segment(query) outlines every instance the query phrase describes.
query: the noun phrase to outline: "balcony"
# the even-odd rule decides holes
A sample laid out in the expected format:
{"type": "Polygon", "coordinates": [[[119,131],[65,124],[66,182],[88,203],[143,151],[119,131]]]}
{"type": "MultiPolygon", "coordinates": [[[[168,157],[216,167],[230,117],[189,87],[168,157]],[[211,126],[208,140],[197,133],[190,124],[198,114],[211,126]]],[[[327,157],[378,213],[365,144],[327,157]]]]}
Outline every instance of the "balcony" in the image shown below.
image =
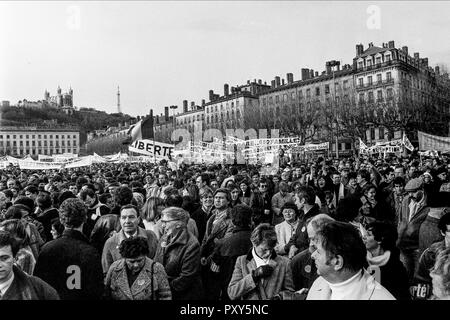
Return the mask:
{"type": "Polygon", "coordinates": [[[357,90],[372,89],[377,88],[383,86],[390,85],[394,84],[394,79],[392,78],[390,79],[386,79],[386,80],[369,83],[364,84],[362,85],[358,84],[356,87],[357,90]]]}

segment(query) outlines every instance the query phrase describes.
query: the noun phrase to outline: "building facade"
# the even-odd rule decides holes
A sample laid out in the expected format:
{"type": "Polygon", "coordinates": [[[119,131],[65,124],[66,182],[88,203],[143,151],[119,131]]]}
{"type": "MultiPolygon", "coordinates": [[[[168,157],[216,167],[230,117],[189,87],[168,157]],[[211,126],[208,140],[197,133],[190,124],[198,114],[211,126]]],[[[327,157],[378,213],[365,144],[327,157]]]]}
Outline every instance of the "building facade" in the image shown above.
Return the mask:
{"type": "Polygon", "coordinates": [[[80,149],[80,131],[77,129],[55,129],[32,127],[2,127],[0,130],[0,152],[2,155],[21,156],[31,155],[33,158],[40,154],[45,155],[50,155],[68,153],[78,154],[80,149]]]}

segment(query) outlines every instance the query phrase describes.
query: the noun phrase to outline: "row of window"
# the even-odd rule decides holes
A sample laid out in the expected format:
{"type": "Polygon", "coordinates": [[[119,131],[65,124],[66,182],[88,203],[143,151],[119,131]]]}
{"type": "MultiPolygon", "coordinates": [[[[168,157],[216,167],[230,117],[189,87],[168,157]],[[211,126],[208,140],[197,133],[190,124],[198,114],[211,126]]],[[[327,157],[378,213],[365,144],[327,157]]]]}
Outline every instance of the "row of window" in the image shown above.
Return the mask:
{"type": "Polygon", "coordinates": [[[358,68],[360,69],[364,67],[364,66],[369,67],[373,66],[374,65],[379,65],[384,62],[388,62],[391,61],[391,55],[390,53],[379,56],[378,55],[375,59],[375,62],[372,56],[367,57],[365,60],[361,61],[358,62],[358,68]],[[384,60],[383,62],[383,58],[384,56],[384,60]]]}
{"type": "MultiPolygon", "coordinates": [[[[36,139],[36,135],[29,135],[25,135],[12,135],[13,140],[14,139],[15,139],[19,136],[19,139],[23,139],[24,136],[25,136],[25,139],[30,139],[30,136],[31,136],[31,139],[36,139]]],[[[61,135],[61,139],[69,139],[71,138],[71,135],[67,135],[67,137],[64,136],[66,135],[61,135]]],[[[37,135],[37,138],[40,139],[43,137],[45,139],[47,139],[47,135],[41,135],[37,135]]],[[[10,137],[11,135],[5,135],[6,139],[10,139],[10,137]]],[[[73,134],[72,138],[76,140],[77,136],[73,134]]],[[[53,139],[53,135],[49,135],[49,139],[53,139]]],[[[59,139],[59,135],[55,135],[55,139],[59,139]]],[[[4,135],[0,135],[0,140],[2,140],[4,135]]]]}
{"type": "MultiPolygon", "coordinates": [[[[361,77],[359,78],[358,79],[358,86],[361,87],[364,85],[364,79],[365,78],[361,77]]],[[[386,81],[388,82],[392,80],[392,76],[391,72],[387,72],[386,75],[386,81]]],[[[377,74],[377,84],[381,84],[382,82],[382,74],[380,73],[381,74],[377,74]]],[[[367,79],[367,83],[368,85],[372,85],[373,83],[373,78],[372,76],[368,76],[367,79]]]]}
{"type": "MultiPolygon", "coordinates": [[[[367,91],[368,101],[369,102],[374,102],[374,93],[373,91],[369,91],[368,93],[367,91]]],[[[389,99],[393,97],[393,89],[391,88],[387,88],[386,90],[387,98],[389,99]]],[[[383,100],[383,90],[377,90],[377,100],[379,101],[383,100]]],[[[365,93],[360,93],[359,96],[359,101],[361,102],[365,101],[365,93]]]]}
{"type": "Polygon", "coordinates": [[[194,122],[195,120],[197,121],[204,120],[204,114],[199,114],[195,117],[186,117],[183,119],[178,118],[177,120],[177,124],[183,124],[194,122]]]}
{"type": "Polygon", "coordinates": [[[58,150],[54,151],[53,149],[48,150],[46,149],[40,150],[32,149],[28,149],[10,150],[0,149],[0,154],[8,154],[27,155],[27,154],[34,155],[42,154],[46,155],[61,154],[68,152],[66,153],[72,153],[76,154],[78,152],[77,149],[63,149],[58,152],[58,150]]]}
{"type": "MultiPolygon", "coordinates": [[[[0,140],[0,146],[4,146],[4,142],[6,146],[10,146],[11,141],[5,141],[0,140]]],[[[31,146],[36,146],[36,141],[32,140],[34,141],[31,141],[31,146]]],[[[30,141],[25,141],[25,146],[30,146],[30,141]]],[[[19,146],[24,146],[24,142],[23,141],[19,141],[19,146]]],[[[12,145],[15,146],[17,146],[17,141],[12,141],[12,145]]],[[[73,142],[73,147],[77,146],[77,143],[75,139],[73,142]]],[[[59,147],[59,141],[56,141],[55,145],[58,149],[59,147]]],[[[42,141],[37,141],[37,146],[41,146],[42,141]]],[[[49,141],[49,146],[52,147],[53,147],[53,141],[49,141]]],[[[65,141],[61,141],[61,146],[64,147],[65,147],[65,141]]],[[[69,147],[71,146],[71,142],[69,141],[67,141],[67,146],[69,147]]],[[[43,141],[43,146],[47,146],[47,141],[43,141]]]]}
{"type": "MultiPolygon", "coordinates": [[[[216,106],[208,106],[206,109],[206,111],[207,113],[215,111],[216,113],[218,110],[218,105],[214,105],[216,106]]],[[[233,102],[231,102],[231,108],[233,109],[235,105],[237,106],[235,107],[239,107],[239,101],[236,101],[236,104],[233,102]]],[[[222,103],[220,106],[220,110],[223,111],[224,109],[224,107],[222,103]]],[[[229,106],[228,102],[227,104],[226,102],[226,108],[230,107],[229,106]]]]}

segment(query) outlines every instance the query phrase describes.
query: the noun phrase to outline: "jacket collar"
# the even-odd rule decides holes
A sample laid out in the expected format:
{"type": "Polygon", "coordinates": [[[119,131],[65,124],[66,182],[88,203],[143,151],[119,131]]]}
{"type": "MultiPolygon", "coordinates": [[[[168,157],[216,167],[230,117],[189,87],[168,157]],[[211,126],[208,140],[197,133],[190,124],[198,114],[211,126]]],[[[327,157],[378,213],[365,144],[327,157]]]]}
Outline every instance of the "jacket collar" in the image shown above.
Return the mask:
{"type": "MultiPolygon", "coordinates": [[[[143,229],[140,227],[138,227],[137,234],[137,236],[147,238],[147,232],[146,234],[145,229],[143,229]]],[[[127,238],[122,228],[121,230],[118,234],[118,239],[119,243],[120,243],[127,238]]]]}
{"type": "MultiPolygon", "coordinates": [[[[250,262],[252,259],[253,261],[253,254],[252,256],[253,246],[249,251],[246,256],[246,260],[250,262]]],[[[271,256],[270,255],[270,260],[275,260],[277,258],[277,254],[276,254],[275,250],[273,250],[271,256]]]]}
{"type": "Polygon", "coordinates": [[[151,282],[152,278],[151,272],[152,264],[154,263],[151,259],[147,257],[145,264],[130,288],[128,281],[127,269],[125,259],[121,259],[115,268],[115,270],[117,273],[117,284],[119,288],[129,299],[133,299],[133,295],[137,295],[142,291],[146,289],[151,282]]]}
{"type": "Polygon", "coordinates": [[[178,231],[171,240],[169,244],[168,242],[167,248],[178,245],[180,245],[182,246],[187,244],[189,240],[189,233],[186,228],[183,228],[178,231]]]}
{"type": "Polygon", "coordinates": [[[84,242],[89,243],[89,242],[86,236],[79,231],[77,230],[69,229],[65,229],[62,234],[62,237],[74,238],[75,239],[80,240],[84,242]]]}

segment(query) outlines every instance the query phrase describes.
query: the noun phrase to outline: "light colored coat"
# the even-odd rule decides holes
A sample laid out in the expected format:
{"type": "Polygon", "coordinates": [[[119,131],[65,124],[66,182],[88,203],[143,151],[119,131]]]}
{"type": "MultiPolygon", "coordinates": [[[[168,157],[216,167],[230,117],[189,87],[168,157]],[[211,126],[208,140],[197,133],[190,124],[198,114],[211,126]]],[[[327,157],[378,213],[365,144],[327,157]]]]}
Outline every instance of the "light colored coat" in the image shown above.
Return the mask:
{"type": "Polygon", "coordinates": [[[252,275],[252,271],[256,269],[256,263],[250,250],[248,255],[239,256],[236,262],[233,274],[227,290],[231,300],[267,300],[284,291],[294,292],[294,289],[290,265],[290,261],[288,258],[272,254],[271,261],[275,267],[273,272],[269,277],[264,279],[263,283],[255,284],[252,275]]]}
{"type": "MultiPolygon", "coordinates": [[[[395,300],[391,293],[378,283],[368,272],[362,270],[362,275],[359,281],[360,288],[355,296],[350,299],[352,300],[395,300]]],[[[308,293],[307,300],[331,300],[331,291],[330,287],[328,283],[322,276],[316,279],[308,293]]]]}
{"type": "Polygon", "coordinates": [[[129,284],[125,259],[120,259],[112,264],[107,274],[105,282],[105,296],[114,300],[171,300],[171,292],[166,273],[163,266],[159,263],[154,261],[149,258],[147,258],[144,266],[130,288],[129,284]]]}
{"type": "MultiPolygon", "coordinates": [[[[101,261],[104,274],[106,274],[113,262],[118,260],[122,258],[119,252],[119,248],[120,244],[126,237],[123,230],[120,231],[106,241],[103,251],[101,261]]],[[[153,231],[147,230],[138,227],[138,232],[137,236],[146,238],[149,248],[149,258],[154,258],[156,252],[158,241],[157,237],[153,231]]]]}

